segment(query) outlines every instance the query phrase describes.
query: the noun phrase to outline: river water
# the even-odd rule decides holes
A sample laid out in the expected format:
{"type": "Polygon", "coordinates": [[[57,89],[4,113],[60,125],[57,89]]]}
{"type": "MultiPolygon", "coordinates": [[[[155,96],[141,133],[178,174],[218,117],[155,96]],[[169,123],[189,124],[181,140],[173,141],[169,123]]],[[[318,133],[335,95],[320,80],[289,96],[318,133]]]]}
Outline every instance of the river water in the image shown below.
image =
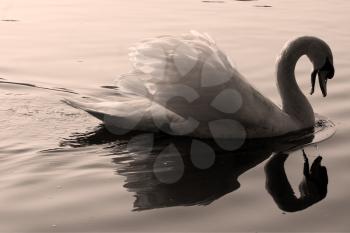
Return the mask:
{"type": "MultiPolygon", "coordinates": [[[[83,232],[150,231],[173,232],[224,231],[293,231],[297,232],[350,231],[349,214],[350,177],[348,173],[350,161],[347,142],[350,138],[349,110],[350,84],[350,45],[349,16],[350,2],[345,0],[304,1],[298,0],[217,1],[183,0],[172,1],[156,0],[141,1],[137,0],[59,0],[1,0],[0,5],[0,172],[0,232],[83,232]],[[296,204],[285,196],[288,185],[281,191],[273,185],[284,177],[283,158],[286,175],[298,199],[298,186],[303,178],[304,161],[301,150],[295,150],[288,155],[270,156],[279,145],[273,140],[249,142],[241,151],[218,154],[214,165],[208,169],[199,169],[191,163],[188,153],[189,139],[177,139],[164,136],[139,133],[118,137],[105,130],[100,122],[82,111],[70,107],[59,101],[65,98],[115,99],[115,90],[103,87],[110,86],[117,75],[129,71],[128,48],[141,39],[164,34],[179,35],[192,29],[209,33],[232,59],[242,74],[263,94],[280,105],[280,99],[275,83],[275,59],[285,42],[292,37],[303,35],[314,35],[328,42],[334,54],[335,78],[328,83],[328,96],[324,99],[318,89],[314,95],[308,97],[315,111],[331,120],[335,124],[328,136],[336,129],[334,136],[327,140],[304,148],[311,163],[320,154],[328,173],[328,191],[312,205],[296,204]],[[174,149],[167,146],[175,143],[181,156],[174,154],[174,149]],[[176,168],[173,172],[162,171],[172,166],[176,168]],[[171,151],[164,157],[159,156],[166,149],[171,151]],[[290,206],[299,206],[291,212],[290,206]]],[[[296,75],[303,92],[309,92],[311,64],[303,57],[297,65],[296,75]]]]}

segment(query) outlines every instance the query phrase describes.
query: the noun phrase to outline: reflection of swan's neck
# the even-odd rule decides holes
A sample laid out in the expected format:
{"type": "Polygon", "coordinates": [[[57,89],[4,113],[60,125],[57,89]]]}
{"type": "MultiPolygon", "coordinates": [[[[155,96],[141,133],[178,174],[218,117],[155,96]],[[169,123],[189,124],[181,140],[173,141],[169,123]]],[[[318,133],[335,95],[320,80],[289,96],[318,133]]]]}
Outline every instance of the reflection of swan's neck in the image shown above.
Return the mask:
{"type": "Polygon", "coordinates": [[[279,208],[285,211],[292,212],[299,211],[305,209],[319,201],[326,196],[308,195],[303,195],[299,198],[296,197],[292,188],[289,182],[284,168],[284,164],[287,158],[288,158],[288,154],[282,154],[275,154],[268,162],[265,166],[266,182],[266,188],[273,198],[279,208]]]}
{"type": "Polygon", "coordinates": [[[283,107],[283,111],[292,117],[303,128],[312,127],[315,121],[314,114],[313,110],[309,102],[300,89],[296,81],[294,72],[296,64],[300,57],[304,55],[308,55],[308,50],[310,45],[314,40],[310,37],[301,37],[288,43],[287,44],[282,51],[280,56],[277,62],[277,82],[279,90],[282,100],[283,107]]]}

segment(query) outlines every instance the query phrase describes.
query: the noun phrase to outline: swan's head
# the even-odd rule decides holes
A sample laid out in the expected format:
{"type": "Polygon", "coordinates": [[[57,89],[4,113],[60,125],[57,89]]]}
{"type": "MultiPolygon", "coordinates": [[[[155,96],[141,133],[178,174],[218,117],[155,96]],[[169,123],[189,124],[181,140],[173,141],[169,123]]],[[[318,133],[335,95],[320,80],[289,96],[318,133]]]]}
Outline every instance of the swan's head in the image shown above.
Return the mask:
{"type": "Polygon", "coordinates": [[[332,79],[335,72],[333,64],[333,57],[332,52],[329,46],[323,41],[317,38],[313,38],[313,42],[310,45],[307,55],[313,64],[314,69],[311,75],[311,79],[312,87],[310,94],[313,94],[315,85],[316,78],[318,75],[320,88],[324,97],[328,96],[327,95],[327,83],[328,79],[332,79]]]}

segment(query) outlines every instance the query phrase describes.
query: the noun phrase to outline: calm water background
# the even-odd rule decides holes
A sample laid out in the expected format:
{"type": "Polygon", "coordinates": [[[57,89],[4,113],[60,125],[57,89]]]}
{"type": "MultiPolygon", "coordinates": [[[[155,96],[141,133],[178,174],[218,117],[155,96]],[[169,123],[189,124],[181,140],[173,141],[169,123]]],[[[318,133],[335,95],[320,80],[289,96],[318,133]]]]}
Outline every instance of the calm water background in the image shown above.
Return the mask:
{"type": "MultiPolygon", "coordinates": [[[[127,231],[339,231],[349,231],[350,202],[349,150],[350,128],[349,121],[350,55],[350,1],[344,0],[226,1],[222,3],[207,3],[197,0],[180,0],[174,1],[152,0],[142,1],[96,0],[1,0],[0,5],[0,122],[0,232],[127,231]],[[317,146],[329,175],[329,190],[326,199],[303,211],[292,213],[282,213],[265,189],[264,161],[239,177],[240,188],[220,198],[207,206],[171,207],[134,212],[135,193],[122,186],[129,181],[123,173],[123,167],[131,161],[131,153],[124,145],[129,141],[123,138],[116,142],[100,139],[73,147],[65,139],[78,137],[87,132],[94,132],[99,123],[87,114],[64,105],[59,101],[64,97],[77,97],[88,96],[99,99],[113,99],[113,91],[100,87],[112,84],[114,77],[131,69],[127,56],[129,46],[143,38],[165,34],[179,35],[192,29],[207,32],[212,35],[223,50],[234,60],[242,74],[265,95],[280,104],[278,92],[275,86],[274,66],[276,57],[286,40],[299,35],[312,35],[321,37],[330,44],[334,54],[336,75],[329,83],[329,96],[322,98],[319,90],[310,99],[315,111],[332,119],[337,126],[337,135],[317,146]],[[13,82],[30,84],[56,90],[41,89],[25,85],[13,84],[13,82]],[[78,94],[68,93],[66,89],[72,90],[78,94]],[[268,4],[273,7],[255,7],[268,4]]],[[[294,189],[302,178],[301,173],[303,161],[299,150],[291,155],[286,164],[286,171],[294,189]]],[[[306,93],[310,87],[310,65],[304,57],[298,65],[297,72],[298,82],[306,93]]],[[[317,152],[313,146],[306,149],[313,159],[317,152]]]]}

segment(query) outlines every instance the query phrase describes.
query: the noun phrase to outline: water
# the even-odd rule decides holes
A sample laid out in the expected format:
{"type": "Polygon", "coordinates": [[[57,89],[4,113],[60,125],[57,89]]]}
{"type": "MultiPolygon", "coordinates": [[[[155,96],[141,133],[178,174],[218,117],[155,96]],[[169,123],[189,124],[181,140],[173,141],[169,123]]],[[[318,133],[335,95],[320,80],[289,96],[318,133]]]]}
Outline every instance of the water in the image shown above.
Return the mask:
{"type": "MultiPolygon", "coordinates": [[[[348,156],[350,128],[347,120],[350,115],[348,104],[350,83],[348,78],[349,70],[349,2],[344,0],[326,1],[279,1],[275,0],[249,1],[223,1],[211,2],[192,0],[167,1],[155,0],[144,1],[86,0],[69,1],[37,0],[33,1],[15,0],[3,0],[0,4],[0,102],[0,121],[2,127],[0,145],[0,231],[5,232],[168,231],[349,231],[348,187],[350,180],[347,173],[350,160],[348,156]],[[319,90],[309,98],[316,112],[332,120],[337,131],[331,139],[304,148],[311,164],[318,154],[323,155],[322,163],[328,170],[328,192],[326,197],[311,206],[302,206],[295,212],[287,212],[289,206],[281,204],[273,185],[265,187],[266,178],[271,182],[283,182],[280,164],[268,170],[267,161],[276,161],[271,152],[286,148],[287,142],[281,145],[273,141],[251,142],[235,155],[216,152],[216,163],[209,169],[200,170],[194,166],[190,156],[180,156],[167,145],[174,143],[182,155],[188,155],[191,142],[187,139],[178,139],[140,134],[115,137],[99,126],[99,122],[83,112],[69,107],[60,102],[61,98],[87,96],[98,99],[114,99],[113,90],[100,87],[111,85],[116,76],[129,70],[128,47],[142,38],[164,34],[181,34],[191,29],[208,32],[235,62],[240,70],[254,86],[276,103],[280,102],[274,79],[275,58],[287,39],[304,34],[318,36],[329,43],[334,53],[336,76],[329,82],[327,99],[322,97],[319,90]],[[135,136],[141,137],[142,144],[132,144],[135,136]],[[153,151],[148,149],[153,141],[153,151]],[[160,183],[162,179],[172,184],[160,183]]],[[[285,163],[286,174],[298,197],[298,185],[302,179],[304,159],[299,149],[290,153],[285,163]]],[[[304,57],[298,64],[296,75],[300,86],[307,93],[310,88],[310,65],[304,57]]],[[[326,127],[324,131],[328,137],[333,131],[326,127]]],[[[306,137],[302,143],[308,143],[313,139],[306,137]]],[[[286,204],[294,200],[286,198],[286,204]]]]}

